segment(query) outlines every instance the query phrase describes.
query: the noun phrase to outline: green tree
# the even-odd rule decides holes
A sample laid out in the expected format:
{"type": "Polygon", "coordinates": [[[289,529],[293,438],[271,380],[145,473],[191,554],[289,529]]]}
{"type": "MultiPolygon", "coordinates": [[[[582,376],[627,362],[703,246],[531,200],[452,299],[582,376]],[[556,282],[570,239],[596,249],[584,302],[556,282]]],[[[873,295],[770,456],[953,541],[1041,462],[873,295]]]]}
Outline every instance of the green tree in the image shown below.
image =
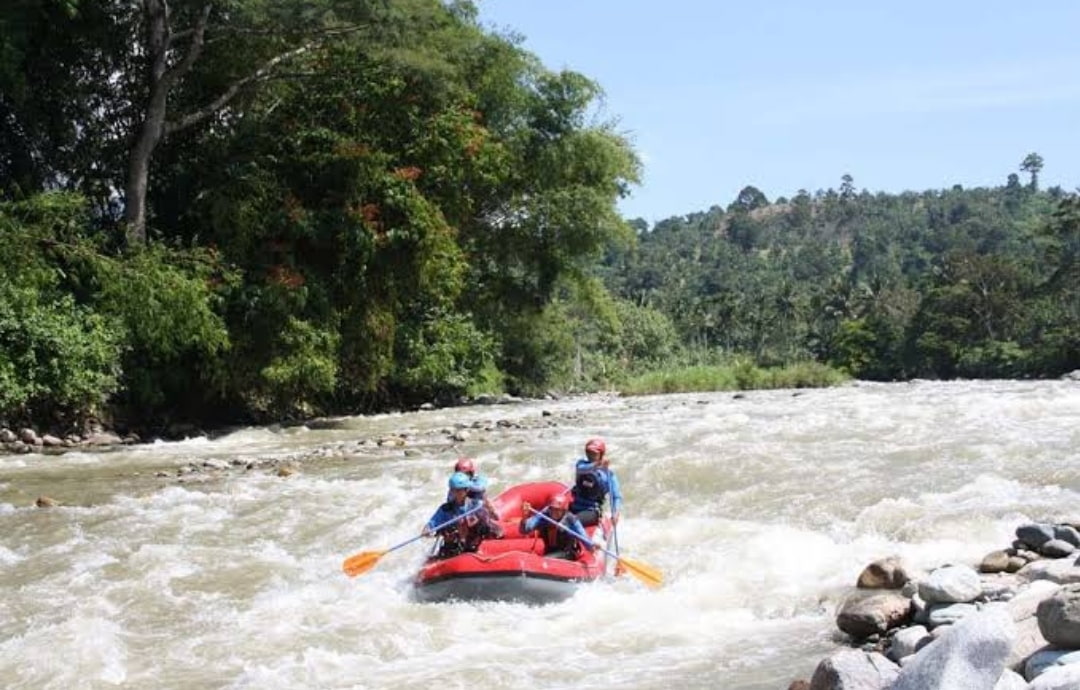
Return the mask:
{"type": "Polygon", "coordinates": [[[1030,174],[1030,179],[1028,187],[1032,192],[1038,192],[1038,176],[1044,165],[1044,160],[1038,153],[1029,153],[1023,160],[1020,166],[1020,170],[1030,174]]]}

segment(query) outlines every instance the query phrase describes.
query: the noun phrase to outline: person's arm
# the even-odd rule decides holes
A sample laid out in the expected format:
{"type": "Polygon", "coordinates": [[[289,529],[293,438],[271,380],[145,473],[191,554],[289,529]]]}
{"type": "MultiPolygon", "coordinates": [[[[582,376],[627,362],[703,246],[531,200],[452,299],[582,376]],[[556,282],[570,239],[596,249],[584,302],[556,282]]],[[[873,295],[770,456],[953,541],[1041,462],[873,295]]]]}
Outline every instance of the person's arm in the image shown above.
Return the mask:
{"type": "Polygon", "coordinates": [[[480,506],[479,514],[483,523],[483,532],[495,538],[502,538],[504,534],[503,530],[493,509],[489,507],[490,503],[485,497],[482,499],[474,499],[470,504],[470,510],[480,506]]]}
{"type": "Polygon", "coordinates": [[[452,518],[452,516],[448,515],[445,506],[440,506],[431,517],[424,527],[421,534],[425,536],[431,536],[435,533],[433,531],[435,527],[452,518]]]}
{"type": "Polygon", "coordinates": [[[522,535],[528,535],[535,531],[541,519],[535,512],[528,518],[521,522],[520,529],[522,535]]]}
{"type": "Polygon", "coordinates": [[[621,510],[623,499],[619,482],[615,473],[609,470],[609,482],[612,517],[613,524],[618,522],[621,510]]]}
{"type": "Polygon", "coordinates": [[[582,545],[591,551],[595,549],[595,545],[588,536],[584,527],[580,520],[573,515],[568,526],[571,531],[580,538],[579,541],[582,545]]]}

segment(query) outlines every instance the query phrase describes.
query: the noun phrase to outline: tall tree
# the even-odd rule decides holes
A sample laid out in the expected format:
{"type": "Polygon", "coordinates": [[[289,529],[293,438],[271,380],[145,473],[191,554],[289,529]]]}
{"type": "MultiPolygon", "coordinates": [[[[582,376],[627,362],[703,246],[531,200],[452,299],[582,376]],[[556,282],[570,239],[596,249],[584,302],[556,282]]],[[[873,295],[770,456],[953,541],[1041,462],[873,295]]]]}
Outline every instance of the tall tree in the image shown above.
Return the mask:
{"type": "Polygon", "coordinates": [[[1028,154],[1023,160],[1020,166],[1021,170],[1030,174],[1029,189],[1034,192],[1038,191],[1038,176],[1044,165],[1044,159],[1038,154],[1033,152],[1028,154]]]}

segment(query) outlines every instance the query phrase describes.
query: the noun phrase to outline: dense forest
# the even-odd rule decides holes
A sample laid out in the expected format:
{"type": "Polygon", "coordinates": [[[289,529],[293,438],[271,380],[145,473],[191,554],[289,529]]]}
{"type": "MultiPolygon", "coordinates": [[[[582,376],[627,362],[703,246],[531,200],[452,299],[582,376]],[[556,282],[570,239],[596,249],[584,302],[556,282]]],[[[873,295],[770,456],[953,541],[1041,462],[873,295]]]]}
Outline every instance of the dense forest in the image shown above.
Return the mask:
{"type": "Polygon", "coordinates": [[[160,427],[183,420],[217,424],[380,409],[503,391],[528,394],[616,387],[642,372],[693,364],[744,361],[765,367],[814,360],[860,377],[1053,376],[1080,367],[1080,203],[1074,193],[1039,187],[1042,158],[1032,153],[1001,188],[870,195],[845,176],[839,188],[770,200],[749,186],[729,205],[649,225],[620,217],[617,204],[638,181],[640,162],[624,135],[600,113],[601,86],[579,73],[549,70],[513,37],[482,27],[472,2],[429,0],[7,0],[0,13],[0,422],[59,426],[98,417],[119,426],[160,427]]]}
{"type": "Polygon", "coordinates": [[[844,175],[838,188],[769,201],[761,191],[748,185],[728,207],[664,220],[651,228],[637,220],[638,242],[632,250],[609,252],[604,268],[611,291],[619,297],[655,309],[672,320],[685,347],[702,352],[741,353],[764,365],[808,359],[825,362],[865,379],[1032,377],[1056,376],[1080,366],[1080,200],[1059,188],[1039,189],[1043,158],[1032,152],[1019,165],[1027,180],[1012,172],[1001,187],[883,194],[857,191],[852,177],[844,175]]]}

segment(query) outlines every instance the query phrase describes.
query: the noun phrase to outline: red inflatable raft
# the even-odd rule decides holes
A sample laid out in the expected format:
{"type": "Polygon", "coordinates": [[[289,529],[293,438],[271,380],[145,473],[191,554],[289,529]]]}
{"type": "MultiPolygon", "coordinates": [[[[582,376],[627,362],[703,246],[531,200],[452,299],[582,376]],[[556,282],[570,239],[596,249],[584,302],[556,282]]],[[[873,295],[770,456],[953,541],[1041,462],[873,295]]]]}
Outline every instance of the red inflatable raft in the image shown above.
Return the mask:
{"type": "MultiPolygon", "coordinates": [[[[519,526],[522,519],[522,503],[526,501],[537,509],[542,509],[553,497],[566,491],[566,485],[558,482],[541,482],[513,486],[492,500],[505,534],[504,538],[482,541],[477,552],[439,560],[431,559],[421,568],[414,581],[414,591],[417,599],[424,602],[461,601],[515,601],[540,604],[560,601],[572,596],[580,584],[597,580],[605,575],[605,555],[599,550],[592,552],[583,549],[577,560],[544,557],[542,539],[532,536],[520,536],[519,526]]],[[[602,535],[611,531],[605,518],[602,535]]],[[[595,526],[586,529],[595,540],[595,526]]]]}

